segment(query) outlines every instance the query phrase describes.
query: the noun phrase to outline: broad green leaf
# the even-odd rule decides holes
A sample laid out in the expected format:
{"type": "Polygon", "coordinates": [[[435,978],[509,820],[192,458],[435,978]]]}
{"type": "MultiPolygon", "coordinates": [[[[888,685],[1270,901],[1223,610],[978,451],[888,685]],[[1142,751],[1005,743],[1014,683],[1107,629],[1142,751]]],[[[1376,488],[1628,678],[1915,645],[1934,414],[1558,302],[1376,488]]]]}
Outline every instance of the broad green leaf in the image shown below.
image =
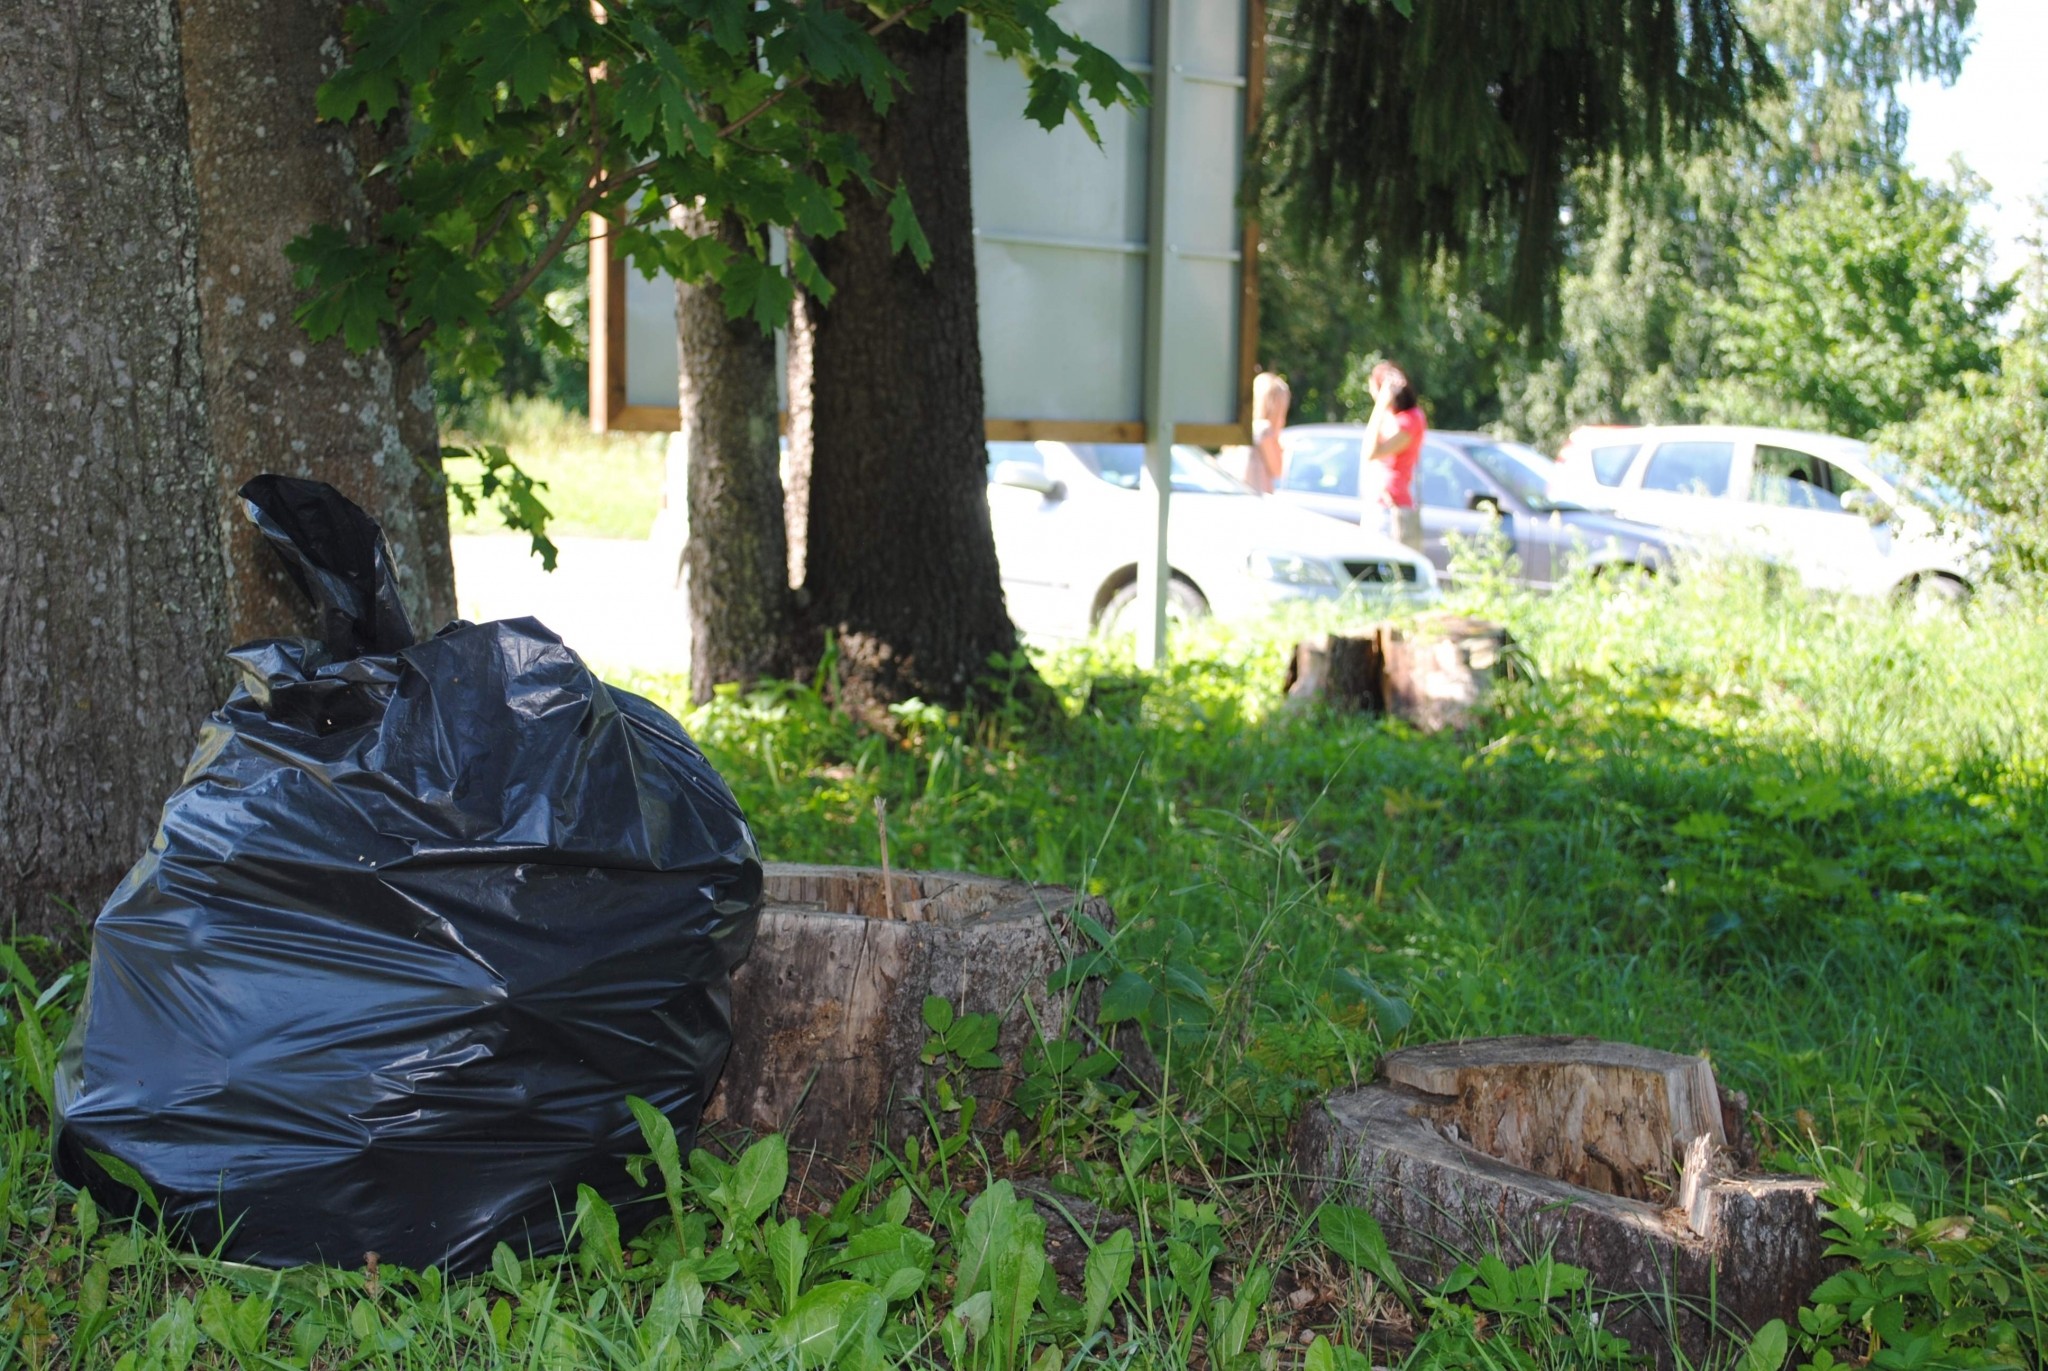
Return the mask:
{"type": "Polygon", "coordinates": [[[898,1222],[884,1221],[872,1225],[854,1234],[831,1264],[885,1290],[897,1273],[907,1268],[921,1274],[929,1269],[934,1245],[929,1237],[898,1222]]]}
{"type": "Polygon", "coordinates": [[[982,1290],[963,1300],[958,1301],[951,1312],[951,1317],[958,1320],[977,1343],[988,1334],[994,1307],[994,1298],[990,1291],[982,1290]]]}
{"type": "Polygon", "coordinates": [[[621,1244],[619,1224],[613,1207],[594,1189],[586,1184],[578,1184],[575,1216],[575,1231],[580,1239],[579,1258],[585,1269],[608,1274],[621,1274],[624,1269],[624,1256],[621,1244]]]}
{"type": "Polygon", "coordinates": [[[1319,1334],[1307,1350],[1302,1365],[1304,1371],[1374,1371],[1372,1361],[1363,1354],[1350,1347],[1330,1342],[1326,1337],[1319,1334]]]}
{"type": "Polygon", "coordinates": [[[1133,971],[1122,971],[1103,991],[1099,1007],[1099,1020],[1104,1026],[1139,1019],[1149,1010],[1156,993],[1154,988],[1144,977],[1133,971]]]}
{"type": "Polygon", "coordinates": [[[160,1203],[153,1189],[135,1169],[122,1160],[105,1153],[88,1150],[86,1155],[112,1179],[138,1196],[143,1206],[153,1213],[160,1211],[160,1203]]]}
{"type": "Polygon", "coordinates": [[[705,1299],[704,1286],[683,1263],[676,1263],[649,1303],[648,1311],[638,1328],[641,1351],[649,1360],[649,1364],[657,1364],[662,1349],[674,1338],[683,1337],[686,1342],[694,1343],[696,1325],[701,1318],[705,1299]]]}
{"type": "Polygon", "coordinates": [[[672,1197],[680,1197],[683,1189],[683,1176],[678,1142],[672,1123],[658,1110],[643,1098],[628,1095],[627,1103],[637,1122],[643,1137],[662,1177],[665,1191],[672,1197]]]}
{"type": "Polygon", "coordinates": [[[795,1308],[810,1244],[799,1219],[792,1217],[769,1228],[766,1245],[781,1296],[780,1307],[786,1311],[795,1308]]]}
{"type": "Polygon", "coordinates": [[[190,1365],[199,1342],[200,1333],[192,1302],[184,1295],[174,1295],[165,1310],[149,1326],[146,1337],[147,1346],[152,1356],[160,1359],[164,1371],[183,1371],[190,1365]]]}
{"type": "Polygon", "coordinates": [[[819,1367],[831,1362],[864,1331],[857,1316],[864,1312],[873,1289],[861,1281],[843,1280],[823,1283],[802,1296],[773,1326],[778,1345],[785,1355],[793,1354],[804,1368],[819,1367]]]}
{"type": "Polygon", "coordinates": [[[1022,1346],[1025,1327],[1038,1298],[1047,1264],[1044,1220],[1020,1206],[1021,1211],[1001,1239],[989,1263],[989,1287],[993,1297],[992,1329],[1011,1353],[1022,1346]]]}
{"type": "Polygon", "coordinates": [[[771,1134],[757,1141],[746,1150],[733,1166],[726,1193],[733,1215],[740,1225],[751,1225],[772,1208],[786,1187],[788,1176],[787,1144],[780,1134],[771,1134]]]}
{"type": "Polygon", "coordinates": [[[752,317],[765,333],[785,322],[794,299],[794,289],[783,273],[750,253],[734,253],[717,273],[725,311],[729,319],[752,317]]]}
{"type": "Polygon", "coordinates": [[[562,55],[552,37],[524,5],[498,9],[485,22],[477,50],[484,58],[479,72],[487,81],[505,83],[520,102],[532,105],[546,95],[562,55]]]}
{"type": "Polygon", "coordinates": [[[984,1068],[1001,1063],[987,1060],[999,1040],[1000,1022],[993,1014],[970,1014],[959,1018],[947,1036],[947,1047],[970,1064],[984,1068]]]}
{"type": "Polygon", "coordinates": [[[1371,1214],[1353,1205],[1324,1205],[1318,1216],[1318,1233],[1325,1245],[1354,1267],[1372,1274],[1406,1303],[1409,1297],[1406,1284],[1392,1259],[1383,1231],[1371,1214]]]}
{"type": "Polygon", "coordinates": [[[1075,74],[1061,67],[1047,65],[1038,67],[1031,75],[1024,116],[1048,130],[1058,128],[1071,110],[1091,138],[1099,142],[1099,136],[1092,121],[1079,106],[1080,82],[1075,74]]]}
{"type": "Polygon", "coordinates": [[[1210,1296],[1209,1274],[1218,1250],[1212,1247],[1199,1249],[1184,1241],[1176,1239],[1169,1242],[1167,1252],[1167,1266],[1174,1283],[1191,1308],[1198,1311],[1206,1309],[1210,1296]]]}
{"type": "Polygon", "coordinates": [[[831,189],[812,177],[800,174],[791,178],[786,190],[787,215],[796,228],[807,234],[828,238],[844,229],[845,221],[831,189]]]}
{"type": "Polygon", "coordinates": [[[1773,1319],[1759,1328],[1733,1371],[1782,1371],[1789,1351],[1788,1328],[1782,1320],[1773,1319]]]}
{"type": "Polygon", "coordinates": [[[665,148],[671,156],[682,157],[692,154],[708,155],[716,143],[716,132],[694,104],[689,87],[680,75],[663,72],[656,88],[665,148]]]}
{"type": "Polygon", "coordinates": [[[1253,1268],[1241,1282],[1230,1298],[1214,1300],[1210,1335],[1213,1347],[1219,1351],[1225,1364],[1247,1350],[1254,1320],[1265,1302],[1273,1282],[1273,1268],[1261,1265],[1253,1268]]]}
{"type": "Polygon", "coordinates": [[[982,1192],[968,1211],[956,1244],[955,1299],[960,1300],[980,1289],[988,1275],[988,1265],[1009,1234],[1024,1207],[1015,1197],[1010,1181],[1000,1179],[982,1192]]]}
{"type": "Polygon", "coordinates": [[[943,1034],[950,1028],[954,1021],[955,1015],[952,1005],[941,996],[926,996],[922,1003],[922,1017],[927,1027],[934,1033],[943,1034]]]}
{"type": "Polygon", "coordinates": [[[889,202],[890,236],[891,252],[898,253],[908,250],[920,269],[929,269],[933,260],[932,250],[914,211],[907,185],[899,184],[895,189],[889,202]]]}
{"type": "Polygon", "coordinates": [[[16,1024],[14,1038],[17,1059],[26,1065],[29,1083],[43,1102],[46,1111],[54,1111],[54,1082],[56,1053],[41,1023],[40,1016],[26,991],[17,986],[14,993],[21,1013],[16,1024]]]}
{"type": "Polygon", "coordinates": [[[271,1310],[270,1302],[262,1296],[252,1295],[238,1302],[226,1286],[209,1285],[202,1291],[197,1304],[198,1324],[208,1338],[240,1357],[252,1356],[260,1351],[267,1334],[271,1310]]]}
{"type": "Polygon", "coordinates": [[[78,1230],[78,1244],[81,1249],[88,1248],[99,1228],[99,1212],[91,1191],[81,1190],[73,1201],[74,1221],[78,1230]]]}
{"type": "Polygon", "coordinates": [[[493,1279],[498,1288],[508,1294],[519,1295],[523,1275],[520,1262],[509,1245],[501,1241],[493,1250],[491,1264],[493,1279]]]}
{"type": "Polygon", "coordinates": [[[1083,1341],[1092,1336],[1104,1323],[1112,1304],[1128,1287],[1135,1260],[1134,1240],[1130,1229],[1119,1229],[1098,1242],[1090,1253],[1084,1269],[1084,1318],[1083,1341]]]}
{"type": "Polygon", "coordinates": [[[315,107],[320,118],[333,121],[349,121],[361,110],[371,123],[380,123],[400,102],[401,98],[397,82],[388,70],[364,67],[361,63],[351,63],[319,86],[316,92],[315,107]]]}

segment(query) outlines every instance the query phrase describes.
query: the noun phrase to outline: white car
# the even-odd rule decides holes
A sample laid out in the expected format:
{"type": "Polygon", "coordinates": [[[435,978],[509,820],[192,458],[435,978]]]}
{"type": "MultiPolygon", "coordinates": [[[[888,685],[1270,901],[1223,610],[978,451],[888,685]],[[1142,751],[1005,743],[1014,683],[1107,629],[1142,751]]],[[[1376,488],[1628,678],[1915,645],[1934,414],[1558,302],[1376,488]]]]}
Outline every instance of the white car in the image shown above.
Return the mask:
{"type": "Polygon", "coordinates": [[[1622,517],[1691,534],[1706,544],[1790,566],[1813,588],[1873,597],[1911,595],[1961,601],[1989,569],[1990,554],[1968,501],[1947,486],[1856,440],[1808,432],[1754,426],[1649,426],[1620,433],[1600,454],[1576,443],[1560,455],[1564,488],[1594,490],[1622,517]]]}
{"type": "MultiPolygon", "coordinates": [[[[1069,638],[1127,630],[1136,594],[1136,562],[1151,501],[1138,488],[1144,450],[1141,445],[1040,442],[990,442],[988,500],[1008,608],[1019,630],[1036,637],[1069,638]]],[[[1360,595],[1426,598],[1437,592],[1429,561],[1389,538],[1263,497],[1222,471],[1196,447],[1174,447],[1168,541],[1170,617],[1186,620],[1213,614],[1226,619],[1252,619],[1284,601],[1360,595]]]]}

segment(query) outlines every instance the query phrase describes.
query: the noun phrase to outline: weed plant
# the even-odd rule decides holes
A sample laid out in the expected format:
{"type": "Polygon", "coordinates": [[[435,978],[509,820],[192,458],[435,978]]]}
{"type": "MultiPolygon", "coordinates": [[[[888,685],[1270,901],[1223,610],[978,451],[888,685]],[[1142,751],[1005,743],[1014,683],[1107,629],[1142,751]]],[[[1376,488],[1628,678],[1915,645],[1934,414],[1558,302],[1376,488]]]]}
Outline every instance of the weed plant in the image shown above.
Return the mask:
{"type": "Polygon", "coordinates": [[[677,709],[738,792],[771,859],[876,863],[880,798],[895,864],[1012,874],[1104,894],[1119,918],[1062,973],[1102,978],[1104,1019],[1142,1024],[1167,1071],[1160,1095],[1118,1085],[1096,1043],[1048,1042],[1024,1063],[1031,1126],[999,1139],[971,1130],[975,1067],[948,1046],[979,1041],[941,1002],[926,1005],[934,1055],[954,1063],[958,1112],[821,1203],[798,1199],[779,1140],[683,1158],[661,1119],[645,1119],[651,1222],[638,1237],[591,1194],[575,1203],[573,1256],[533,1260],[506,1249],[480,1278],[385,1270],[254,1272],[183,1253],[55,1183],[48,1170],[47,1074],[78,985],[13,957],[12,1053],[0,1061],[0,1365],[804,1367],[1579,1367],[1644,1359],[1600,1329],[1601,1294],[1543,1253],[1477,1254],[1439,1289],[1406,1285],[1364,1213],[1295,1207],[1282,1134],[1313,1095],[1368,1078],[1383,1051],[1404,1041],[1514,1032],[1588,1033],[1710,1055],[1723,1082],[1749,1094],[1768,1164],[1823,1175],[1841,1270],[1793,1325],[1767,1327],[1739,1357],[1744,1371],[1780,1366],[2040,1366],[2048,1337],[2048,1053],[2041,986],[2047,906],[2048,622],[2033,604],[1986,599],[1964,620],[1789,595],[1760,580],[1702,575],[1526,599],[1477,574],[1459,605],[1507,623],[1531,666],[1466,734],[1421,736],[1393,721],[1276,706],[1287,649],[1302,632],[1356,615],[1185,635],[1167,668],[1142,674],[1113,646],[1070,647],[1037,658],[1069,708],[1063,724],[902,707],[893,738],[860,731],[830,708],[831,679],[728,694],[690,711],[681,679],[627,680],[677,709]],[[1118,1220],[1073,1269],[1059,1271],[1047,1226],[1084,1204],[1118,1220]]]}

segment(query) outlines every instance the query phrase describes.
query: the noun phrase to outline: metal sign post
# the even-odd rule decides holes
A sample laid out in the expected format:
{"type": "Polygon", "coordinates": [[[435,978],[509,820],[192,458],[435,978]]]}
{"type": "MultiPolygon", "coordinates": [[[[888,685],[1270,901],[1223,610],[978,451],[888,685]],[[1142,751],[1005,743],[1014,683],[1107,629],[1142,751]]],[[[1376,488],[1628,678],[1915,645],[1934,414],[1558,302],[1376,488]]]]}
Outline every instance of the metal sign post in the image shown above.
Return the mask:
{"type": "Polygon", "coordinates": [[[1175,79],[1173,14],[1177,0],[1151,0],[1151,70],[1146,215],[1147,227],[1146,298],[1143,389],[1146,442],[1140,489],[1149,503],[1138,554],[1136,607],[1142,613],[1136,625],[1135,656],[1140,668],[1153,669],[1164,659],[1167,643],[1167,598],[1170,579],[1168,540],[1171,495],[1172,417],[1167,382],[1172,370],[1174,332],[1171,327],[1173,218],[1169,179],[1175,79]]]}

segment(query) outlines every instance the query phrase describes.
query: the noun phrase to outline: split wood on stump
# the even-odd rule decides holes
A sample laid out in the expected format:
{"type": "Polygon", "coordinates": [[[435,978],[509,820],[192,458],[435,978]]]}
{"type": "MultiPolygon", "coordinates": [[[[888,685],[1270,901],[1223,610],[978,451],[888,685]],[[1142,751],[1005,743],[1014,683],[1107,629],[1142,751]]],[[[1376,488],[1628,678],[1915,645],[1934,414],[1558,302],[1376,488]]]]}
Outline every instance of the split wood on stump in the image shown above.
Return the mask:
{"type": "Polygon", "coordinates": [[[1512,639],[1501,626],[1460,616],[1436,616],[1410,626],[1379,624],[1353,634],[1322,634],[1298,644],[1284,683],[1290,706],[1318,702],[1401,718],[1426,733],[1467,727],[1496,680],[1513,679],[1512,639]]]}
{"type": "Polygon", "coordinates": [[[1058,887],[959,873],[885,872],[868,868],[769,864],[756,944],[732,978],[733,1047],[704,1123],[786,1134],[791,1149],[858,1167],[877,1136],[896,1146],[928,1129],[943,1068],[920,1060],[931,1033],[921,1014],[926,996],[943,997],[958,1014],[993,1014],[999,1019],[998,1068],[970,1073],[963,1092],[977,1099],[976,1129],[1000,1129],[1016,1122],[1011,1105],[1026,1046],[1036,1037],[1073,1039],[1091,1052],[1099,990],[1092,984],[1048,991],[1047,978],[1075,954],[1083,938],[1075,916],[1085,913],[1109,929],[1115,920],[1105,901],[1058,887]]]}
{"type": "Polygon", "coordinates": [[[1602,1325],[1668,1366],[1675,1348],[1693,1360],[1776,1317],[1790,1321],[1826,1272],[1816,1206],[1819,1182],[1807,1178],[1734,1175],[1723,1111],[1729,1107],[1705,1059],[1585,1038],[1510,1037],[1416,1047],[1388,1054],[1375,1083],[1333,1095],[1309,1111],[1296,1133],[1295,1156],[1307,1200],[1357,1204],[1375,1214],[1403,1271],[1422,1282],[1440,1281],[1459,1261],[1492,1251],[1515,1264],[1545,1255],[1588,1270],[1596,1290],[1633,1297],[1609,1306],[1602,1325]]]}

